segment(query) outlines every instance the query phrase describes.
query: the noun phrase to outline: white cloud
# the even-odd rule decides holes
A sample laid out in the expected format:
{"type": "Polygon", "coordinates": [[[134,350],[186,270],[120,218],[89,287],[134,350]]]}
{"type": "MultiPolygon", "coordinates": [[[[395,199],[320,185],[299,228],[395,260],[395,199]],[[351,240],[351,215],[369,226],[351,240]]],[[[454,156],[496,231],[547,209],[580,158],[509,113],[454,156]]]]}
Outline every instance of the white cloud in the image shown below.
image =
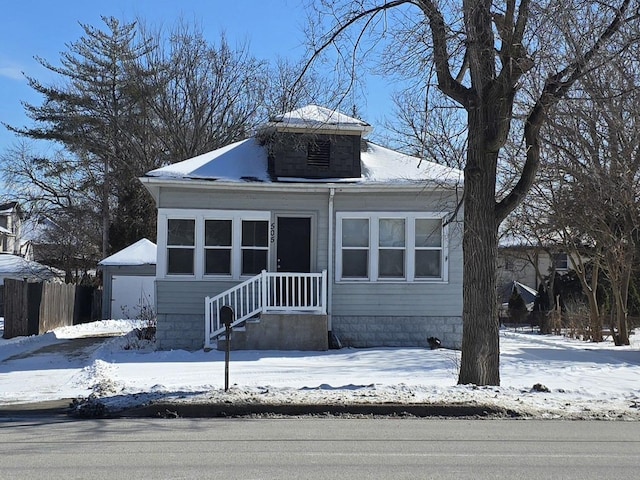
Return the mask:
{"type": "Polygon", "coordinates": [[[24,80],[23,69],[15,66],[5,66],[0,68],[0,77],[4,77],[9,78],[15,80],[24,80]]]}

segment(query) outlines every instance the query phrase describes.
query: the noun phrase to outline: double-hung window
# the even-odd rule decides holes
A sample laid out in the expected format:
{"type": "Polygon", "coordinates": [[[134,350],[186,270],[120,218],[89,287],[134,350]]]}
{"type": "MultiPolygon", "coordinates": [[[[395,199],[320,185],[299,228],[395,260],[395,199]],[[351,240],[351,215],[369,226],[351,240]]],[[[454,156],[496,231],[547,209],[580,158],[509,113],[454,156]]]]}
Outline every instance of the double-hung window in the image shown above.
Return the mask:
{"type": "Polygon", "coordinates": [[[179,219],[173,218],[167,220],[167,274],[172,275],[193,275],[195,263],[195,219],[179,219]]]}
{"type": "Polygon", "coordinates": [[[406,255],[406,220],[403,218],[380,218],[378,221],[378,277],[388,279],[404,279],[406,275],[405,263],[406,255]]]}
{"type": "Polygon", "coordinates": [[[336,277],[337,281],[446,281],[447,241],[441,215],[418,213],[379,213],[339,212],[337,216],[337,225],[336,254],[337,260],[336,277]]]}
{"type": "Polygon", "coordinates": [[[232,219],[221,220],[207,219],[204,222],[205,227],[204,256],[204,275],[231,275],[232,267],[232,219]]]}
{"type": "Polygon", "coordinates": [[[442,263],[443,231],[441,219],[427,219],[415,218],[415,278],[420,279],[440,279],[442,276],[442,263]]]}
{"type": "Polygon", "coordinates": [[[241,244],[242,256],[242,275],[254,275],[259,273],[263,270],[267,269],[268,251],[268,222],[264,221],[250,220],[242,220],[242,240],[241,244]]]}

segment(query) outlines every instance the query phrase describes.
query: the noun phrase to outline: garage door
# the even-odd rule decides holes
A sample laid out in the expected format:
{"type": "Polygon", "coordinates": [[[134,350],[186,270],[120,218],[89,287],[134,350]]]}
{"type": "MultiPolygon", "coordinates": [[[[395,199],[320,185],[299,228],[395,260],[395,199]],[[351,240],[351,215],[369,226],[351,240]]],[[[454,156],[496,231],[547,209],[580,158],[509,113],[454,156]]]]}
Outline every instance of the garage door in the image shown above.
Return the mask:
{"type": "Polygon", "coordinates": [[[115,319],[126,318],[146,318],[144,314],[151,308],[155,311],[155,294],[154,283],[155,277],[151,276],[112,276],[112,283],[111,318],[115,319]]]}

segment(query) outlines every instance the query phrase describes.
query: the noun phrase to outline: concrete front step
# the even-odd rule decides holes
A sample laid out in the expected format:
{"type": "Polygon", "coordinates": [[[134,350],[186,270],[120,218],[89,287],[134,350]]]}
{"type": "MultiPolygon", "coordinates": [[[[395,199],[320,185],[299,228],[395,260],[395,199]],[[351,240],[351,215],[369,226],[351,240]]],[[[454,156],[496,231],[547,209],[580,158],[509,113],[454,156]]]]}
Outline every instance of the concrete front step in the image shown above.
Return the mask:
{"type": "MultiPolygon", "coordinates": [[[[299,313],[260,314],[259,322],[254,319],[245,322],[244,331],[234,329],[231,334],[231,350],[286,350],[321,351],[328,350],[328,319],[326,315],[299,313]]],[[[226,339],[219,337],[217,344],[217,350],[226,350],[226,339]]]]}

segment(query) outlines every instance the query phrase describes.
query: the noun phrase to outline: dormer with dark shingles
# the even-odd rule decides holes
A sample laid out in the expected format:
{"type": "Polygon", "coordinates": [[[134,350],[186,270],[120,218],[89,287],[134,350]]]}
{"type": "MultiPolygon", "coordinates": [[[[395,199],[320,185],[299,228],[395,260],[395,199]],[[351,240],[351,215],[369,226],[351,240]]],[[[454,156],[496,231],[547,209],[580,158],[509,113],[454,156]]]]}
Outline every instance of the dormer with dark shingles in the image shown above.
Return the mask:
{"type": "Polygon", "coordinates": [[[261,135],[269,150],[269,172],[272,178],[285,180],[293,178],[310,179],[344,179],[361,177],[361,159],[360,155],[363,138],[373,129],[365,122],[319,106],[311,105],[273,118],[262,130],[261,135]]]}

